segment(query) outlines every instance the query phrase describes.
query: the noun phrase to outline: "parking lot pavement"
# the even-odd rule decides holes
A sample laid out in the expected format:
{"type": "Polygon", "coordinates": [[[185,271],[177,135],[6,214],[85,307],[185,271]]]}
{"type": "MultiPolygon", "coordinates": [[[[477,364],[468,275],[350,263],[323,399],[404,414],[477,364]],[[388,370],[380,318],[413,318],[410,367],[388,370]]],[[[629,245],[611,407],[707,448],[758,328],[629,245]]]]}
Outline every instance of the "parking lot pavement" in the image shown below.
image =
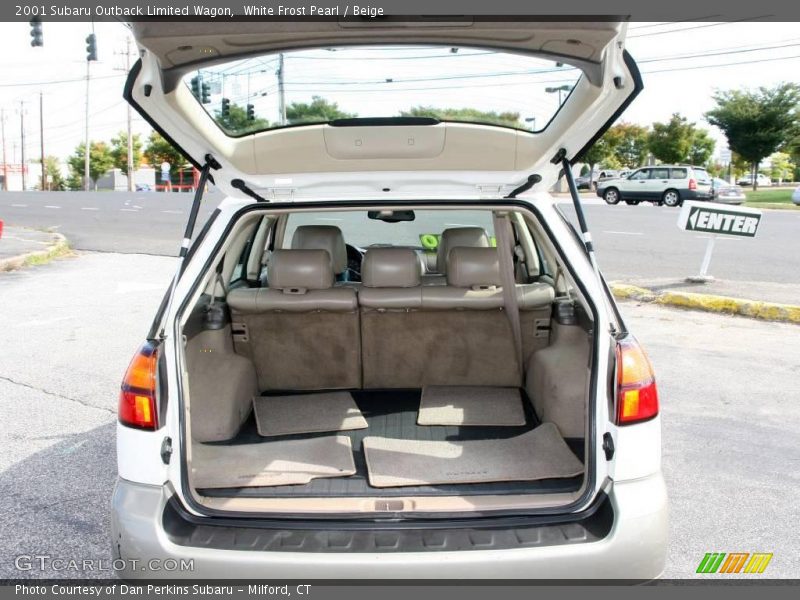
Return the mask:
{"type": "Polygon", "coordinates": [[[800,334],[798,326],[625,302],[620,305],[629,327],[645,347],[654,366],[659,390],[663,428],[663,466],[670,496],[670,549],[665,577],[678,578],[692,577],[705,552],[771,552],[775,554],[765,574],[770,577],[796,577],[800,569],[800,533],[795,526],[799,515],[796,491],[800,485],[800,428],[800,405],[797,401],[797,391],[800,387],[800,334]]]}
{"type": "MultiPolygon", "coordinates": [[[[0,354],[0,445],[0,577],[107,576],[109,572],[17,572],[14,558],[27,553],[72,559],[109,559],[108,506],[115,475],[114,422],[119,381],[130,358],[143,338],[175,266],[175,259],[139,255],[89,254],[18,272],[0,274],[0,347],[7,350],[0,354]]],[[[800,354],[800,337],[793,326],[626,303],[622,305],[630,326],[649,351],[657,373],[662,400],[664,427],[664,468],[671,495],[671,543],[666,576],[680,578],[691,577],[705,551],[775,552],[767,573],[772,577],[793,577],[800,571],[800,540],[796,529],[797,449],[800,444],[796,391],[800,386],[796,357],[800,354]]]]}

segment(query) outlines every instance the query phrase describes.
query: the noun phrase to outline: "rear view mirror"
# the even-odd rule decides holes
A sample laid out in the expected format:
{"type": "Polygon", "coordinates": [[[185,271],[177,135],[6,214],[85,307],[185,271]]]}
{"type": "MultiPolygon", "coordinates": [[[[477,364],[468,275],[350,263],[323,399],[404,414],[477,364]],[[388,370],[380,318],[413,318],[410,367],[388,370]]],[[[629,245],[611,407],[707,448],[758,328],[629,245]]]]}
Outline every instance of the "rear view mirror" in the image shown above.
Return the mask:
{"type": "Polygon", "coordinates": [[[368,211],[368,219],[379,220],[389,223],[405,222],[414,221],[416,217],[414,210],[381,210],[379,211],[368,211]]]}

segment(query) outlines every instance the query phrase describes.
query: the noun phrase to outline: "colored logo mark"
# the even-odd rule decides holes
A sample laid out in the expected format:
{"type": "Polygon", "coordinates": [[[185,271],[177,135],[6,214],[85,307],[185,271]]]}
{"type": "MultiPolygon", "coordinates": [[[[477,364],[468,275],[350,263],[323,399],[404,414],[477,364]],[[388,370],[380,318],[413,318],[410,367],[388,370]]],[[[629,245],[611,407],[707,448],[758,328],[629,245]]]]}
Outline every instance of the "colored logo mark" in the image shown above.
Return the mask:
{"type": "Polygon", "coordinates": [[[717,573],[724,574],[736,574],[740,573],[755,574],[763,573],[774,555],[771,553],[706,553],[697,568],[696,573],[711,574],[717,573]]]}

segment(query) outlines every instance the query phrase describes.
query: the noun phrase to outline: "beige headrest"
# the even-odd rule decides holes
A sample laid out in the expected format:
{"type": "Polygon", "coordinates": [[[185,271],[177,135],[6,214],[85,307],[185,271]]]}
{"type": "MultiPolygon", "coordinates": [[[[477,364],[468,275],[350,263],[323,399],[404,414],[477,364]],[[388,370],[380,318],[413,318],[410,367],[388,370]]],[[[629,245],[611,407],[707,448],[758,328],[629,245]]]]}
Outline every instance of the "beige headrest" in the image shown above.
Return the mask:
{"type": "Polygon", "coordinates": [[[270,288],[288,291],[299,291],[328,289],[333,286],[334,276],[328,251],[322,250],[284,250],[273,250],[268,266],[268,282],[270,288]]]}
{"type": "Polygon", "coordinates": [[[460,227],[445,229],[442,233],[437,252],[437,271],[442,274],[446,272],[447,268],[447,259],[450,249],[457,247],[489,247],[489,239],[485,230],[480,227],[460,227]]]}
{"type": "Polygon", "coordinates": [[[447,277],[447,284],[454,287],[469,288],[483,286],[502,286],[502,281],[500,275],[499,260],[497,248],[453,247],[448,254],[447,277]]]}
{"type": "Polygon", "coordinates": [[[292,237],[291,249],[307,249],[326,250],[331,258],[333,271],[337,275],[343,273],[347,267],[347,252],[344,238],[340,229],[336,226],[324,225],[304,225],[298,227],[292,237]]]}
{"type": "Polygon", "coordinates": [[[414,250],[406,248],[372,248],[367,250],[363,260],[361,273],[363,286],[373,288],[383,288],[387,287],[406,288],[419,286],[421,282],[421,265],[419,257],[414,250]]]}

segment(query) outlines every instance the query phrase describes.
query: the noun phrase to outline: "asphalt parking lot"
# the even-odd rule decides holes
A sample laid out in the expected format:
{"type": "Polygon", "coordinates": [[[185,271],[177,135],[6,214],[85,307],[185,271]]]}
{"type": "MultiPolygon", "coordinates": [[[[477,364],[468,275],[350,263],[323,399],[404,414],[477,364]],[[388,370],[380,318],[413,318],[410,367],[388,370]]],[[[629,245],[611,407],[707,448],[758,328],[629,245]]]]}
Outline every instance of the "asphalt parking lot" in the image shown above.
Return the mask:
{"type": "MultiPolygon", "coordinates": [[[[15,569],[15,557],[31,553],[78,559],[109,558],[108,506],[115,475],[114,423],[119,381],[128,362],[144,335],[174,268],[176,259],[132,254],[86,253],[43,266],[0,275],[0,347],[7,349],[0,354],[0,445],[0,577],[109,576],[108,572],[85,573],[22,571],[15,569]]],[[[796,528],[800,431],[797,427],[800,411],[796,390],[800,388],[800,338],[797,326],[627,303],[621,304],[631,329],[648,350],[656,369],[662,399],[664,469],[671,497],[671,538],[666,577],[691,578],[704,552],[774,552],[768,571],[770,577],[795,577],[800,570],[800,535],[796,528]]]]}

